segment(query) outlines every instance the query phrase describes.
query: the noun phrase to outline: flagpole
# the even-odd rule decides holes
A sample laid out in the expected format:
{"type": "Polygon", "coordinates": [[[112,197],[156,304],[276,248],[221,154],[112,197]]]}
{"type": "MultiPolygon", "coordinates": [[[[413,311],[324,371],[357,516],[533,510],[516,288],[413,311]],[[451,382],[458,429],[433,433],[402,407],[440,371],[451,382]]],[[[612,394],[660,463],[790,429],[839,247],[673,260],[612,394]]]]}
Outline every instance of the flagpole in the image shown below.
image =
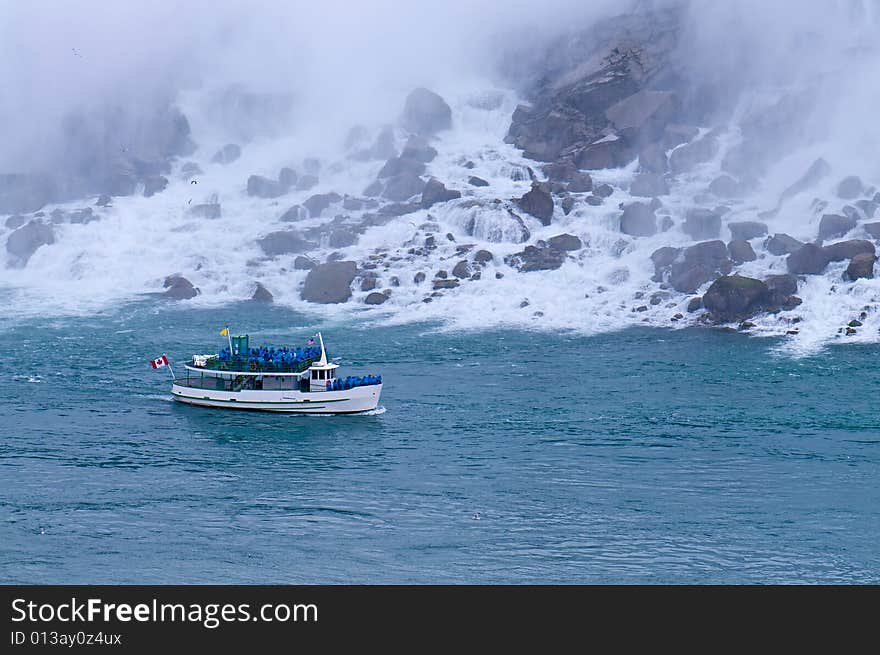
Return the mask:
{"type": "Polygon", "coordinates": [[[226,329],[228,340],[229,345],[230,359],[233,357],[233,351],[231,339],[231,333],[228,326],[227,325],[226,329]]]}
{"type": "MultiPolygon", "coordinates": [[[[168,364],[169,370],[172,376],[172,380],[176,380],[176,377],[173,370],[170,360],[169,359],[168,364]]],[[[163,355],[167,360],[167,355],[163,354],[163,355]]]]}

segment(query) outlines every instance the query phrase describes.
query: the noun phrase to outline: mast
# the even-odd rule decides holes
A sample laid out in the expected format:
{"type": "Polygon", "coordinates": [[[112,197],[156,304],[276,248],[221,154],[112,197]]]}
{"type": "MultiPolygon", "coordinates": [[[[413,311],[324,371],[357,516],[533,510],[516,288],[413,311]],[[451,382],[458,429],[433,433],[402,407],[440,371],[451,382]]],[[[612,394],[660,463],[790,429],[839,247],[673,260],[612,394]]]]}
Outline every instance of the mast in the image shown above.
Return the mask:
{"type": "Polygon", "coordinates": [[[318,364],[322,366],[326,366],[328,362],[327,361],[326,353],[321,333],[319,331],[317,334],[321,348],[321,356],[318,364]]]}

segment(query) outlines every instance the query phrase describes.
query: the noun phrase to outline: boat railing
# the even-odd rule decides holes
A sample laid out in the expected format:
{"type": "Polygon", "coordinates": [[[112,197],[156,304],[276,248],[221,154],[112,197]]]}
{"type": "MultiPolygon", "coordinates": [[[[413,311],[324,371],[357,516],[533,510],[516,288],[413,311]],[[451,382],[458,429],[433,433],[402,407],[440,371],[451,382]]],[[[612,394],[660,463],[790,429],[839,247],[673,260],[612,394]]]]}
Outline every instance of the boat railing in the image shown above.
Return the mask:
{"type": "Polygon", "coordinates": [[[252,373],[258,372],[269,373],[285,373],[298,374],[303,372],[319,359],[309,358],[297,360],[288,364],[284,363],[276,363],[272,361],[267,361],[252,357],[246,359],[238,358],[227,360],[211,357],[201,365],[196,365],[194,361],[192,365],[207,371],[218,371],[252,373]]]}

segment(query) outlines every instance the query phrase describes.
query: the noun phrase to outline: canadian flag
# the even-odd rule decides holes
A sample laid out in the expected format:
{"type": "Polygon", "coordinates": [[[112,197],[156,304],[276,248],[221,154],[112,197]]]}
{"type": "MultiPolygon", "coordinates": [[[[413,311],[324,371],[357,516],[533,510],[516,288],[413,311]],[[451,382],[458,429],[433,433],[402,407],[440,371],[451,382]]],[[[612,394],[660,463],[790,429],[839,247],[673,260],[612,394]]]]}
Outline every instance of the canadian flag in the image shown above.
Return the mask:
{"type": "Polygon", "coordinates": [[[155,359],[150,362],[152,368],[157,369],[168,365],[168,361],[167,356],[163,354],[160,358],[155,359]]]}

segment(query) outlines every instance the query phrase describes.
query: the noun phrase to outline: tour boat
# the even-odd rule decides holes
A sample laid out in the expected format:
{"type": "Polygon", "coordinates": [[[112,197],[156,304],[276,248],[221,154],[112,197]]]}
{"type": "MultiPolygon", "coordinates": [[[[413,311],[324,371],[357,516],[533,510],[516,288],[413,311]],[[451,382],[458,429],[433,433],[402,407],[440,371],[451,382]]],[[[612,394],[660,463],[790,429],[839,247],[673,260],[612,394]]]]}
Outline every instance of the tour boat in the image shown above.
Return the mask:
{"type": "MultiPolygon", "coordinates": [[[[228,329],[221,332],[229,337],[229,347],[215,355],[196,355],[185,365],[186,377],[173,377],[172,392],[174,399],[180,402],[198,406],[306,414],[347,414],[369,411],[377,408],[382,388],[381,376],[370,375],[341,378],[337,376],[338,365],[328,360],[321,333],[316,334],[319,345],[310,340],[309,346],[300,348],[250,348],[248,336],[229,336],[228,329]]],[[[165,355],[153,363],[153,367],[168,365],[165,355]]]]}

